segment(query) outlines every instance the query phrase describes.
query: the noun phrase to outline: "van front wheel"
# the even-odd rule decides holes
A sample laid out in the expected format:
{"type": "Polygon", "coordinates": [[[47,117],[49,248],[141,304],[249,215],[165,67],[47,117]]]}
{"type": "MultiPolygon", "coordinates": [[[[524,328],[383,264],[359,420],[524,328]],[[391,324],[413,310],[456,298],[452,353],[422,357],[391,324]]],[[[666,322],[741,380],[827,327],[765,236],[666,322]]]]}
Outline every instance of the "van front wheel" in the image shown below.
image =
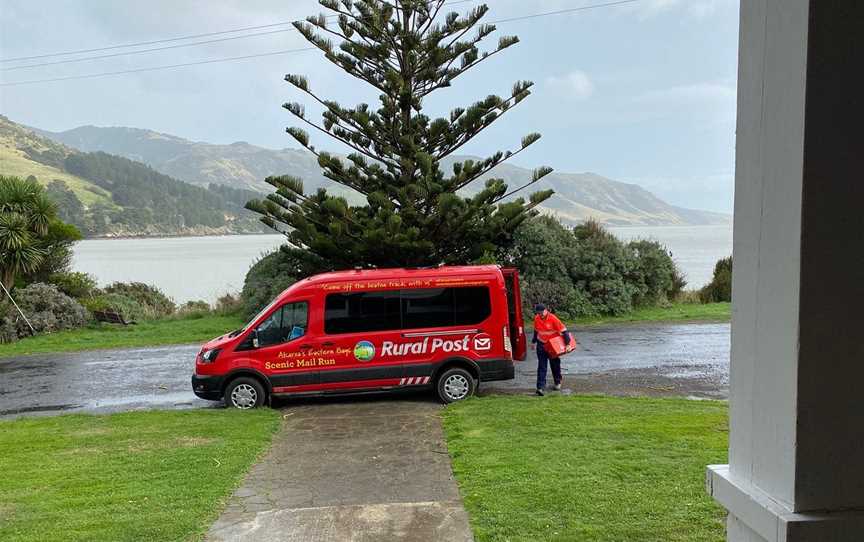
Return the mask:
{"type": "Polygon", "coordinates": [[[239,377],[230,382],[225,392],[225,404],[229,407],[246,410],[259,407],[264,404],[265,392],[260,382],[256,379],[248,377],[239,377]]]}
{"type": "Polygon", "coordinates": [[[470,372],[462,368],[455,367],[445,371],[438,379],[437,384],[437,393],[442,402],[446,403],[450,403],[462,400],[473,395],[476,389],[476,382],[470,372]]]}

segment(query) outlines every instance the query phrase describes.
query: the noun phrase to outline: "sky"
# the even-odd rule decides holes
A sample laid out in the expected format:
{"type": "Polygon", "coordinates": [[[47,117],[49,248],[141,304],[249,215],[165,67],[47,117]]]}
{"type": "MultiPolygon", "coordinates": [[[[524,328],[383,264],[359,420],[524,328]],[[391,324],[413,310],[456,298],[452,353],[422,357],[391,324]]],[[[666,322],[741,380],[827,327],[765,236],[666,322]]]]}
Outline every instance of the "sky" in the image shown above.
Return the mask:
{"type": "MultiPolygon", "coordinates": [[[[499,23],[489,47],[502,35],[519,35],[520,43],[474,68],[424,103],[427,114],[439,116],[492,94],[507,95],[516,80],[534,81],[533,94],[463,148],[464,152],[484,156],[501,149],[516,149],[523,134],[540,131],[544,138],[513,160],[514,165],[532,168],[545,164],[565,173],[592,172],[612,179],[639,184],[674,205],[731,213],[733,196],[738,17],[738,0],[638,0],[628,3],[499,23]]],[[[0,113],[16,122],[57,132],[83,125],[139,127],[211,143],[247,142],[273,149],[298,146],[283,130],[293,122],[281,104],[287,101],[307,102],[307,117],[318,110],[282,79],[286,73],[306,74],[315,93],[343,104],[376,103],[376,94],[366,84],[337,70],[317,50],[129,74],[9,86],[13,83],[170,65],[302,48],[309,46],[291,26],[285,25],[189,40],[64,56],[0,62],[0,113]],[[187,47],[32,67],[26,66],[260,33],[266,34],[187,47]]],[[[172,38],[290,21],[324,11],[314,0],[0,0],[0,60],[172,38]]],[[[487,0],[489,21],[615,2],[610,0],[487,0]]],[[[347,151],[321,133],[311,135],[315,147],[341,152],[347,151]]],[[[482,2],[460,0],[447,9],[461,12],[482,2]]]]}

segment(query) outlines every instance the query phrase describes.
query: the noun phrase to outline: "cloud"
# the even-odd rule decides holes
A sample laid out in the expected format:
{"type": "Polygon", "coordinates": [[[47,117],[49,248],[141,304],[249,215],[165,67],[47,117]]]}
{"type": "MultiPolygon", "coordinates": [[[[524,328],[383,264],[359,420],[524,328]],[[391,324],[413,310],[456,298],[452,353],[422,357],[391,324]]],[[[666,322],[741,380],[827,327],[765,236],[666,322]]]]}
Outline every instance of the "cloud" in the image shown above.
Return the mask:
{"type": "Polygon", "coordinates": [[[589,98],[593,95],[595,88],[593,81],[586,73],[580,70],[574,70],[568,74],[560,76],[551,76],[546,79],[546,85],[551,89],[556,90],[573,99],[580,100],[584,100],[589,98]]]}
{"type": "Polygon", "coordinates": [[[632,102],[639,108],[646,112],[650,112],[662,116],[668,116],[676,114],[685,114],[693,118],[704,117],[712,118],[717,122],[723,123],[734,122],[735,117],[737,92],[733,83],[725,81],[708,81],[690,84],[679,85],[647,91],[633,98],[632,102]]]}

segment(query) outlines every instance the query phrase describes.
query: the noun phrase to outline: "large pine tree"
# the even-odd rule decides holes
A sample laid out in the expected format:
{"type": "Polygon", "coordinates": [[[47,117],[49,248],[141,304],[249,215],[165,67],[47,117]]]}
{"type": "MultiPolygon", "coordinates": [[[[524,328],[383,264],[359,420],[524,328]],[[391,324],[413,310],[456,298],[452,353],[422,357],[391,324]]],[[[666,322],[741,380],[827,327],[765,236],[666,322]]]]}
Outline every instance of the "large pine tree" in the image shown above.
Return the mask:
{"type": "Polygon", "coordinates": [[[423,113],[423,100],[434,91],[448,87],[463,73],[520,41],[514,36],[503,36],[493,48],[483,53],[477,46],[497,29],[481,22],[489,10],[485,4],[464,14],[442,12],[446,0],[318,0],[332,14],[319,14],[293,26],[330,61],[346,72],[372,86],[380,93],[377,111],[364,103],[350,109],[317,96],[304,76],[288,74],[284,79],[323,108],[321,124],[308,119],[303,105],[293,102],[282,106],[304,124],[330,136],[353,150],[345,159],[314,148],[305,130],[292,126],[286,131],[301,145],[317,156],[324,176],[363,195],[367,204],[357,207],[323,189],[305,195],[301,178],[279,175],[265,180],[277,190],[263,200],[251,200],[246,207],[261,214],[263,223],[287,235],[290,245],[316,255],[330,268],[362,266],[412,266],[470,262],[510,246],[515,228],[538,212],[533,208],[553,194],[551,190],[532,193],[527,199],[511,196],[552,172],[547,166],[535,170],[530,184],[510,190],[502,179],[490,179],[469,197],[462,190],[496,166],[536,142],[541,136],[535,133],[523,137],[518,148],[481,159],[457,162],[447,174],[438,165],[530,94],[532,82],[518,81],[507,98],[491,95],[471,105],[454,109],[447,117],[433,119],[423,113]]]}

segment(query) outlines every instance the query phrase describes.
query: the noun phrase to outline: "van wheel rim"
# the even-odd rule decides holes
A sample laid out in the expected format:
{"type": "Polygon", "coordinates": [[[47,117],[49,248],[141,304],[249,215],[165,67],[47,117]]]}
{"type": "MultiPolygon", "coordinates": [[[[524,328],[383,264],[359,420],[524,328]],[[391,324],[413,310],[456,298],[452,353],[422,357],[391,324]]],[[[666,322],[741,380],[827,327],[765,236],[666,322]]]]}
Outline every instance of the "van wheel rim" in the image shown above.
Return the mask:
{"type": "Polygon", "coordinates": [[[453,400],[461,400],[467,396],[470,388],[468,380],[462,374],[455,374],[447,378],[444,383],[444,392],[448,399],[453,400]]]}
{"type": "Polygon", "coordinates": [[[231,394],[231,401],[234,407],[241,409],[249,409],[255,406],[257,399],[257,392],[254,387],[247,384],[240,384],[234,388],[231,394]]]}

